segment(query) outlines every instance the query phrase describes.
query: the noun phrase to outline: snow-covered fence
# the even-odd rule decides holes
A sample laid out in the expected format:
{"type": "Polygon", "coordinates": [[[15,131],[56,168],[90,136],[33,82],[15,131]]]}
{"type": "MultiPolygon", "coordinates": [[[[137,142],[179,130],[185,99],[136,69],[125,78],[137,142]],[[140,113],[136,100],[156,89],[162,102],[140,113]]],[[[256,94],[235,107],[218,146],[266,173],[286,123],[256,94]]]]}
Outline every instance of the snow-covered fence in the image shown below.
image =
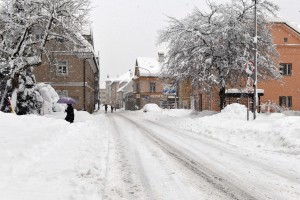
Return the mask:
{"type": "Polygon", "coordinates": [[[282,106],[277,105],[277,103],[275,102],[270,101],[266,101],[266,102],[260,104],[261,112],[266,113],[272,113],[276,112],[281,113],[281,112],[289,110],[289,108],[282,106]]]}

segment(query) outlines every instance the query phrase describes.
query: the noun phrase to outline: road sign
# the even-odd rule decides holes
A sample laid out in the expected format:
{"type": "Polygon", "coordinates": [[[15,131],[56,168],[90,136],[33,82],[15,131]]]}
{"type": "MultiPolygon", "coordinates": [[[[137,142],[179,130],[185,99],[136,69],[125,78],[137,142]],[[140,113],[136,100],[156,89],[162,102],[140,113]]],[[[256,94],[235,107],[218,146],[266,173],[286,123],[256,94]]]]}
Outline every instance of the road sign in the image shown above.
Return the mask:
{"type": "Polygon", "coordinates": [[[248,61],[245,65],[245,70],[247,74],[252,75],[253,74],[255,69],[254,64],[252,61],[248,61]]]}

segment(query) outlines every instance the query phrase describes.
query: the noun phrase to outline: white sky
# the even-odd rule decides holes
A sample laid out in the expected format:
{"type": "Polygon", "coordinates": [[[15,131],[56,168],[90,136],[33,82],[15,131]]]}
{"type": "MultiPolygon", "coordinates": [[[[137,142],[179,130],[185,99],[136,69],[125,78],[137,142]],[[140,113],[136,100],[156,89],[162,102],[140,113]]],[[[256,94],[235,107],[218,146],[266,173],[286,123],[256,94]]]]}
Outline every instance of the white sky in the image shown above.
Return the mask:
{"type": "MultiPolygon", "coordinates": [[[[91,17],[93,22],[92,26],[94,35],[95,49],[100,54],[100,81],[104,82],[109,73],[110,78],[116,78],[134,67],[136,57],[157,57],[157,51],[161,48],[156,45],[158,33],[158,31],[167,25],[167,16],[179,18],[184,17],[191,12],[194,7],[205,9],[206,5],[206,0],[119,0],[92,0],[94,8],[91,17]]],[[[300,24],[300,0],[271,0],[278,4],[280,8],[279,15],[293,22],[300,24]]],[[[215,0],[218,2],[227,1],[225,0],[215,0]]]]}

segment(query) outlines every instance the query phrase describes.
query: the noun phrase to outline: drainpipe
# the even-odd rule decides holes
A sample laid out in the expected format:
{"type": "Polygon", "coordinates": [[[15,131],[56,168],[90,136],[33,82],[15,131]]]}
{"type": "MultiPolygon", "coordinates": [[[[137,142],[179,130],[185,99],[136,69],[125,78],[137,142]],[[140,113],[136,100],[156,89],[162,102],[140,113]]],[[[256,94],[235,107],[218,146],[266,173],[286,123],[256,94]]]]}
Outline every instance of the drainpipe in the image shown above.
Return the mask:
{"type": "Polygon", "coordinates": [[[84,87],[83,90],[84,95],[83,96],[83,110],[86,111],[86,58],[84,58],[83,63],[83,69],[84,67],[83,71],[84,69],[83,74],[83,82],[84,80],[83,87],[84,87]]]}

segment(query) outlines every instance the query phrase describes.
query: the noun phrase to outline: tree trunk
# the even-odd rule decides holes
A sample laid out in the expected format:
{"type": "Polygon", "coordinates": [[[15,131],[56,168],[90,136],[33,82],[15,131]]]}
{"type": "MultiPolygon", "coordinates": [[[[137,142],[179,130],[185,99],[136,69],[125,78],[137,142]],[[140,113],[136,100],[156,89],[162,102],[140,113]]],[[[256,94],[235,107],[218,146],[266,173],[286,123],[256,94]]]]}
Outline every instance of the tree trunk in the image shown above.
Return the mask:
{"type": "Polygon", "coordinates": [[[220,110],[222,110],[224,108],[225,104],[225,87],[221,87],[219,92],[220,102],[220,110]]]}

